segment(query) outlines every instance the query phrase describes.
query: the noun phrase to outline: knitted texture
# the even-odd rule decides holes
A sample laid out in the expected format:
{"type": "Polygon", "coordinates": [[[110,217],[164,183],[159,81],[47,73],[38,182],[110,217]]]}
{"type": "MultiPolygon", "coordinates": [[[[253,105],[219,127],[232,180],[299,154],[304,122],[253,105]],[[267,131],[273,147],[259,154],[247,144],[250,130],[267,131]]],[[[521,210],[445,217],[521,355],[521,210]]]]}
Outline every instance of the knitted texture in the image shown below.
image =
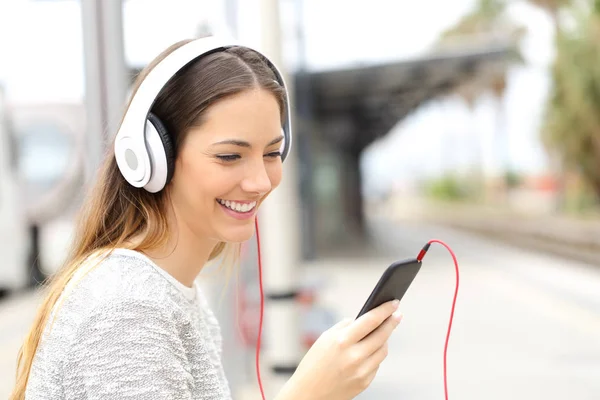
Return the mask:
{"type": "Polygon", "coordinates": [[[88,260],[65,290],[46,326],[34,360],[26,392],[26,400],[130,399],[175,400],[183,399],[224,400],[232,399],[222,366],[222,340],[219,325],[206,300],[196,284],[191,288],[185,287],[140,253],[130,250],[118,249],[98,263],[88,260]]]}

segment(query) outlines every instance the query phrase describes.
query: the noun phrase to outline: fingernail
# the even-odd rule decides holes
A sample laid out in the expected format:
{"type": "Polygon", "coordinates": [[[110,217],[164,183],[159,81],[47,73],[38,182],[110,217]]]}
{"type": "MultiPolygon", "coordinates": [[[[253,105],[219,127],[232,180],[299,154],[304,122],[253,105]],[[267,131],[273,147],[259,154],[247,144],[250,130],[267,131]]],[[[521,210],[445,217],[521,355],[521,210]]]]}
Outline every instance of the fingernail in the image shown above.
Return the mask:
{"type": "Polygon", "coordinates": [[[395,300],[392,302],[394,309],[397,309],[400,303],[400,301],[396,299],[397,300],[395,300]]]}
{"type": "Polygon", "coordinates": [[[394,312],[392,316],[398,322],[400,322],[402,320],[403,316],[402,312],[399,311],[401,310],[398,310],[394,312]]]}

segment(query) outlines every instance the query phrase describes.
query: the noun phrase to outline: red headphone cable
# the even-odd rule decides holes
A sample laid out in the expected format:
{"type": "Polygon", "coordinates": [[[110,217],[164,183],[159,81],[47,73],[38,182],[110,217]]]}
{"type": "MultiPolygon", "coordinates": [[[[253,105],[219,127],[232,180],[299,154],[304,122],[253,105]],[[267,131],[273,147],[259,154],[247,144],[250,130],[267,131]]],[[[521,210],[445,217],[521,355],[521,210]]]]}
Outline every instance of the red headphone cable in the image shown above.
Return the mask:
{"type": "Polygon", "coordinates": [[[265,400],[265,396],[261,378],[260,369],[260,357],[261,339],[263,323],[264,307],[264,296],[262,276],[262,264],[261,251],[259,230],[258,217],[255,217],[255,230],[257,247],[258,261],[259,279],[260,301],[260,312],[259,327],[257,339],[256,352],[255,357],[257,378],[261,394],[263,400],[265,400]]]}
{"type": "MultiPolygon", "coordinates": [[[[457,259],[453,251],[447,244],[440,240],[432,239],[422,248],[417,257],[418,262],[423,260],[432,243],[438,243],[445,247],[449,252],[453,260],[456,274],[456,283],[447,332],[445,341],[443,357],[443,368],[444,388],[445,400],[448,400],[447,371],[447,352],[449,341],[454,315],[459,286],[459,269],[457,259]]],[[[256,353],[256,370],[257,378],[261,394],[263,400],[265,400],[265,396],[260,373],[260,354],[264,309],[264,294],[262,276],[262,264],[260,240],[258,218],[258,216],[255,220],[256,237],[258,258],[259,279],[260,301],[260,310],[259,329],[257,338],[256,353]]]]}
{"type": "Polygon", "coordinates": [[[455,288],[447,332],[445,341],[443,357],[443,368],[444,388],[445,400],[448,400],[447,371],[447,352],[452,325],[459,286],[459,268],[457,259],[452,249],[442,241],[435,239],[428,242],[422,249],[417,256],[417,260],[421,261],[429,249],[430,245],[433,243],[439,243],[447,249],[452,257],[454,263],[456,275],[456,283],[455,288]]]}

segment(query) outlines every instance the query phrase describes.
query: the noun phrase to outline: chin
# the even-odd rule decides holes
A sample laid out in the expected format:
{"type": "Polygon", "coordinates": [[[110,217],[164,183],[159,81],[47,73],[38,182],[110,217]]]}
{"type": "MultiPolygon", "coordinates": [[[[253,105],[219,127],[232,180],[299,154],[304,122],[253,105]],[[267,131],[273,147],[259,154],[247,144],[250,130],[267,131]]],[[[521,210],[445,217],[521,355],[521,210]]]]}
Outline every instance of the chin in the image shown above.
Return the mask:
{"type": "Polygon", "coordinates": [[[249,223],[244,226],[233,227],[228,229],[226,228],[219,233],[220,240],[229,243],[242,243],[247,241],[252,238],[255,233],[254,223],[249,223]]]}

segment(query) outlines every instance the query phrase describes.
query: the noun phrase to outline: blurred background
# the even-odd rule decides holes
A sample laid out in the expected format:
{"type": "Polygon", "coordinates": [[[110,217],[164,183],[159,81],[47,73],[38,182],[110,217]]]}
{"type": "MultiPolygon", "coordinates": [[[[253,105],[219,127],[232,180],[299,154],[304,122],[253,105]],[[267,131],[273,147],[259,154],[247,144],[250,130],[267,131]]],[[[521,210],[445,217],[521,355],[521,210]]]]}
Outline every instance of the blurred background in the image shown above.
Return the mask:
{"type": "MultiPolygon", "coordinates": [[[[0,398],[7,398],[14,381],[16,356],[43,294],[40,283],[60,268],[73,234],[73,220],[119,119],[134,76],[158,53],[177,40],[223,32],[264,51],[283,68],[292,93],[295,132],[293,154],[284,165],[285,181],[261,213],[267,309],[261,368],[269,390],[274,393],[317,337],[341,318],[355,316],[386,267],[393,261],[414,256],[430,238],[442,239],[454,249],[460,262],[461,284],[448,355],[448,382],[451,399],[600,399],[600,0],[422,0],[418,1],[266,0],[4,0],[0,3],[0,268],[0,398]]],[[[443,397],[442,354],[455,281],[451,256],[435,244],[402,303],[405,319],[390,340],[390,352],[373,384],[359,399],[438,399],[443,397]]],[[[219,273],[200,277],[222,327],[225,342],[224,362],[235,399],[259,399],[254,368],[259,302],[256,250],[253,240],[245,245],[236,279],[227,283],[219,273]]]]}

